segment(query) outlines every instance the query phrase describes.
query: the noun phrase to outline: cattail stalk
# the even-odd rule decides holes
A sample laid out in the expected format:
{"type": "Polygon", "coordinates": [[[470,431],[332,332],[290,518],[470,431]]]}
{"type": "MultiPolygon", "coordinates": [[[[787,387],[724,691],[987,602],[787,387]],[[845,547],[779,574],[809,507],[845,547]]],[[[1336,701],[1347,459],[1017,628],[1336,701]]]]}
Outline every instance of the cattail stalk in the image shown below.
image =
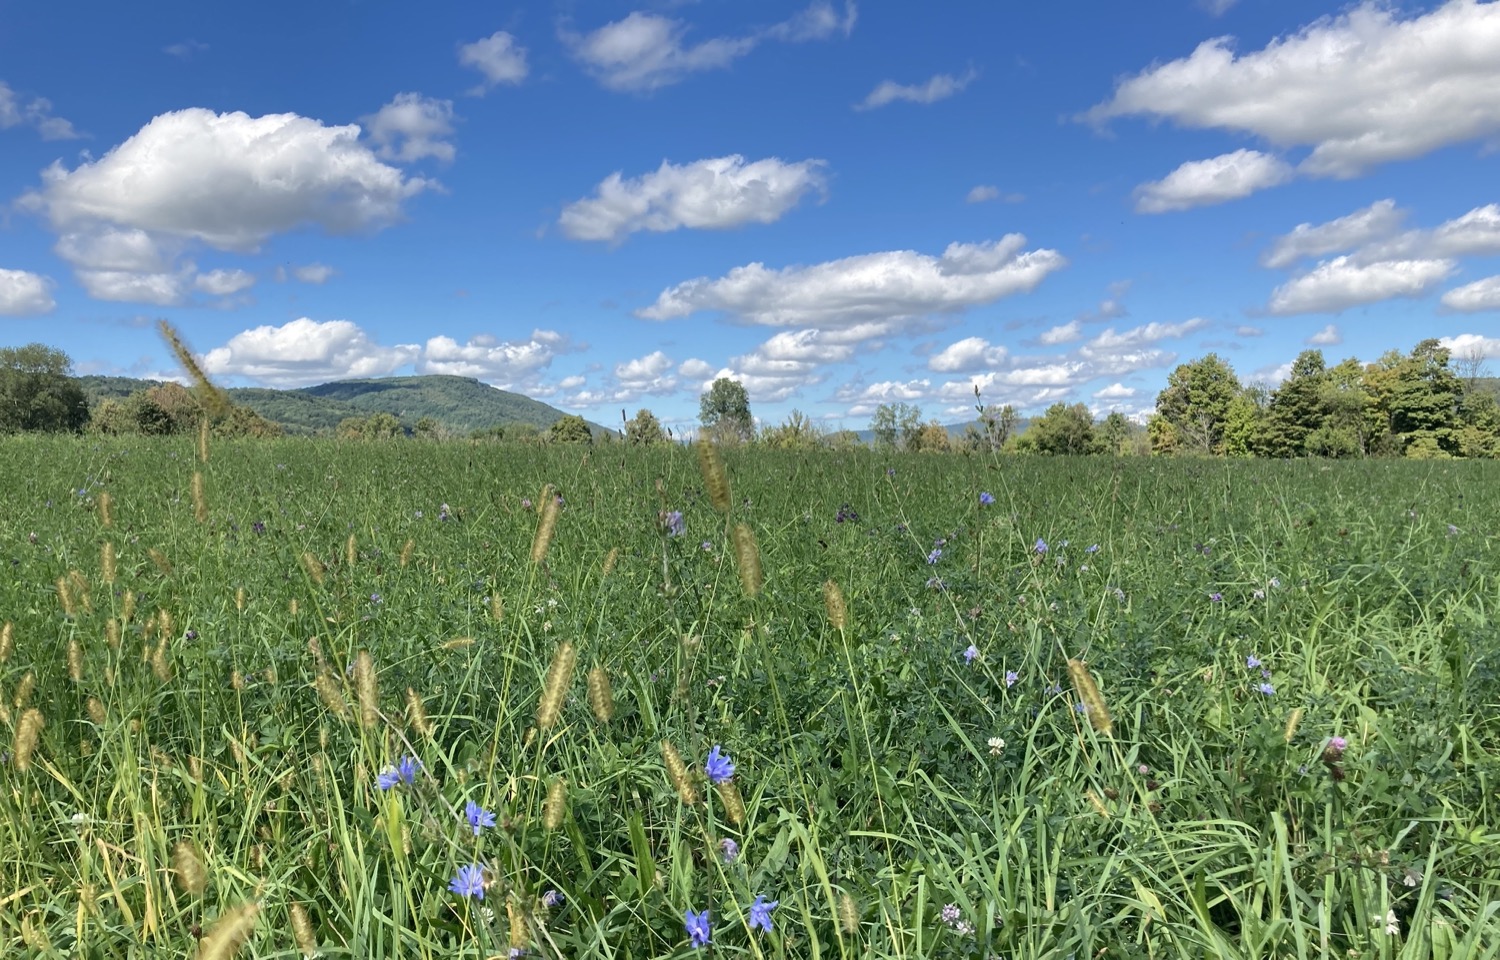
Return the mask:
{"type": "Polygon", "coordinates": [[[747,524],[739,523],[733,529],[732,536],[738,571],[744,593],[752,597],[759,594],[763,585],[763,577],[759,550],[754,533],[747,524]]]}
{"type": "Polygon", "coordinates": [[[539,565],[544,561],[552,540],[560,510],[555,489],[549,484],[544,487],[540,497],[539,508],[540,516],[535,534],[531,552],[531,559],[533,564],[539,565]]]}
{"type": "Polygon", "coordinates": [[[1067,668],[1075,690],[1080,701],[1084,704],[1091,724],[1095,730],[1107,735],[1112,734],[1113,721],[1105,701],[1086,665],[1082,661],[1070,658],[1067,662],[1067,668]]]}
{"type": "Polygon", "coordinates": [[[23,772],[30,769],[33,756],[39,741],[40,734],[45,724],[45,718],[38,708],[29,708],[22,713],[15,729],[12,751],[12,759],[16,769],[23,772]]]}
{"type": "Polygon", "coordinates": [[[220,917],[200,942],[197,960],[230,960],[253,932],[260,909],[259,905],[252,901],[233,908],[220,917]]]}
{"type": "Polygon", "coordinates": [[[356,657],[354,671],[355,686],[360,710],[360,724],[367,729],[374,728],[380,720],[377,674],[373,659],[367,650],[361,650],[356,657]]]}
{"type": "Polygon", "coordinates": [[[207,888],[207,873],[198,850],[194,844],[186,840],[182,840],[173,846],[172,857],[172,866],[177,887],[185,893],[195,897],[201,897],[207,888]]]}
{"type": "Polygon", "coordinates": [[[615,714],[615,703],[609,674],[602,665],[597,665],[589,671],[587,678],[587,695],[591,710],[598,721],[602,724],[609,724],[615,714]]]}
{"type": "Polygon", "coordinates": [[[191,491],[194,508],[194,517],[197,522],[202,523],[206,522],[208,518],[208,507],[205,492],[203,474],[199,471],[194,471],[191,483],[191,491]]]}
{"type": "Polygon", "coordinates": [[[712,504],[716,510],[722,514],[727,514],[731,506],[731,495],[729,482],[724,468],[715,446],[706,435],[701,435],[697,443],[697,453],[700,470],[712,504]]]}
{"type": "Polygon", "coordinates": [[[537,727],[539,731],[545,733],[555,725],[560,716],[562,705],[571,682],[576,659],[575,649],[571,641],[564,641],[555,653],[547,674],[537,714],[537,727]]]}
{"type": "Polygon", "coordinates": [[[825,610],[830,623],[835,629],[844,630],[847,625],[847,607],[843,592],[835,580],[829,579],[823,585],[825,610]]]}
{"type": "Polygon", "coordinates": [[[552,780],[544,806],[544,812],[543,823],[546,830],[555,831],[560,828],[566,809],[567,784],[565,779],[559,777],[552,780]]]}
{"type": "Polygon", "coordinates": [[[662,740],[661,751],[669,779],[684,804],[692,805],[699,802],[699,794],[691,778],[687,767],[675,747],[668,740],[662,740]]]}

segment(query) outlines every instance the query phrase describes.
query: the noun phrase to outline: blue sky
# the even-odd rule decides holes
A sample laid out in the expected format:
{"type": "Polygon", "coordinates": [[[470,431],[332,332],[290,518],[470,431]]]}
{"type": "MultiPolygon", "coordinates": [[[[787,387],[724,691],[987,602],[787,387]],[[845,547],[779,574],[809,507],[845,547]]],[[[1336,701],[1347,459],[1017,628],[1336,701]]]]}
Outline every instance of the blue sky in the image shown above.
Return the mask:
{"type": "Polygon", "coordinates": [[[31,4],[6,12],[0,48],[0,346],[41,340],[67,350],[79,372],[179,376],[152,323],[169,318],[224,384],[292,387],[351,377],[443,372],[476,377],[608,424],[647,406],[669,424],[692,424],[699,394],[716,375],[743,380],[758,419],[775,424],[795,408],[831,426],[864,427],[877,403],[904,401],[945,422],[968,418],[976,385],[986,400],[1034,413],[1059,400],[1142,415],[1175,364],[1217,350],[1247,380],[1274,382],[1299,350],[1320,345],[1331,363],[1443,337],[1458,353],[1500,355],[1500,1],[1340,5],[1300,0],[1167,0],[1149,5],[969,3],[689,2],[408,5],[387,2],[212,4],[167,1],[142,6],[31,4]]]}

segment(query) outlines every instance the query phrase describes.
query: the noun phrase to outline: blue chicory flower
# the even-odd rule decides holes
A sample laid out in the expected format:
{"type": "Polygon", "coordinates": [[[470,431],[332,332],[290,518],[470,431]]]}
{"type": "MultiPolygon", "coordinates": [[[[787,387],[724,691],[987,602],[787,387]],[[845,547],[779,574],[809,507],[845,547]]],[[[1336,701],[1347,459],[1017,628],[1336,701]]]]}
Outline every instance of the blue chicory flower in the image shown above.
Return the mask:
{"type": "Polygon", "coordinates": [[[942,548],[934,548],[927,556],[926,561],[929,565],[936,564],[943,554],[942,548]]]}
{"type": "Polygon", "coordinates": [[[1245,665],[1247,669],[1255,669],[1262,666],[1262,661],[1258,656],[1251,654],[1246,657],[1245,665]]]}
{"type": "Polygon", "coordinates": [[[767,901],[764,896],[758,894],[753,903],[748,906],[748,920],[749,926],[752,930],[759,929],[765,932],[771,932],[773,928],[771,916],[771,911],[779,905],[779,900],[767,901]]]}
{"type": "Polygon", "coordinates": [[[1012,687],[1018,681],[1019,677],[1017,671],[1007,671],[1004,678],[1004,681],[1007,688],[1012,687]]]}
{"type": "Polygon", "coordinates": [[[739,847],[736,841],[731,838],[725,837],[720,842],[723,862],[727,864],[733,863],[737,858],[739,854],[739,847]]]}
{"type": "Polygon", "coordinates": [[[966,663],[971,664],[978,657],[980,652],[975,645],[971,644],[962,652],[966,663]]]}
{"type": "Polygon", "coordinates": [[[727,755],[723,754],[720,745],[715,745],[712,749],[705,764],[705,771],[710,781],[716,784],[724,783],[731,779],[735,771],[735,765],[727,755]]]}
{"type": "Polygon", "coordinates": [[[380,790],[388,790],[400,784],[410,785],[414,783],[417,771],[422,767],[420,762],[409,756],[403,756],[396,765],[387,766],[377,777],[376,784],[380,790]]]}
{"type": "Polygon", "coordinates": [[[1046,554],[1048,551],[1048,546],[1044,539],[1038,538],[1035,543],[1034,550],[1037,554],[1042,555],[1046,554]]]}
{"type": "Polygon", "coordinates": [[[475,836],[480,835],[482,829],[496,826],[495,814],[472,801],[467,801],[465,808],[465,818],[475,836]]]}
{"type": "Polygon", "coordinates": [[[986,506],[993,504],[995,501],[994,495],[986,491],[979,494],[979,504],[986,506]]]}
{"type": "Polygon", "coordinates": [[[694,948],[706,947],[710,942],[711,928],[708,909],[696,913],[689,908],[685,913],[685,929],[690,939],[690,945],[694,948]]]}
{"type": "Polygon", "coordinates": [[[664,524],[669,536],[674,537],[680,536],[685,532],[686,528],[685,521],[681,512],[676,510],[667,512],[664,516],[664,524]]]}
{"type": "Polygon", "coordinates": [[[1275,694],[1274,686],[1268,682],[1264,682],[1257,687],[1258,691],[1264,695],[1270,696],[1275,694]]]}
{"type": "Polygon", "coordinates": [[[474,864],[459,867],[457,872],[448,885],[449,891],[459,895],[483,900],[485,895],[484,874],[483,867],[478,864],[474,864]]]}

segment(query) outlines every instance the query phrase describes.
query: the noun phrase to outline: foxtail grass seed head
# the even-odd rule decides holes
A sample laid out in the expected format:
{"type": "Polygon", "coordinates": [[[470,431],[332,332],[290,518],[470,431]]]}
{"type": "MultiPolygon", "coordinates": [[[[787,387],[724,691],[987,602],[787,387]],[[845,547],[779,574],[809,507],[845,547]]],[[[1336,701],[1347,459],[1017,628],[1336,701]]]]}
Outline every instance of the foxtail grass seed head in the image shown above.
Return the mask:
{"type": "Polygon", "coordinates": [[[355,685],[360,711],[360,724],[367,729],[373,728],[379,723],[380,717],[376,667],[371,656],[367,650],[361,650],[356,657],[354,668],[355,685]]]}
{"type": "Polygon", "coordinates": [[[503,600],[497,591],[491,595],[489,599],[489,612],[491,617],[494,622],[499,623],[503,621],[504,609],[503,600]]]}
{"type": "Polygon", "coordinates": [[[473,637],[469,636],[459,636],[444,642],[440,647],[443,651],[448,652],[464,649],[473,645],[475,641],[473,637]]]}
{"type": "Polygon", "coordinates": [[[348,707],[338,683],[329,672],[323,671],[318,674],[314,682],[315,689],[320,699],[328,710],[341,718],[348,717],[348,707]]]}
{"type": "Polygon", "coordinates": [[[1082,661],[1070,658],[1067,662],[1069,675],[1079,699],[1084,705],[1091,724],[1095,730],[1105,734],[1111,734],[1113,721],[1105,701],[1086,665],[1082,661]]]}
{"type": "Polygon", "coordinates": [[[16,726],[12,748],[12,761],[16,769],[24,772],[30,769],[32,759],[39,742],[40,734],[45,725],[45,718],[38,708],[29,708],[22,713],[16,726]]]}
{"type": "Polygon", "coordinates": [[[1092,788],[1086,789],[1086,797],[1097,814],[1102,818],[1107,820],[1111,818],[1111,814],[1098,794],[1092,788]]]}
{"type": "Polygon", "coordinates": [[[830,623],[835,629],[844,630],[847,625],[847,607],[843,592],[835,580],[829,579],[823,585],[825,609],[830,623]]]}
{"type": "Polygon", "coordinates": [[[258,903],[252,901],[233,908],[221,916],[208,931],[199,944],[197,960],[231,960],[253,932],[260,909],[258,903]]]}
{"type": "Polygon", "coordinates": [[[423,738],[432,739],[433,729],[422,699],[412,687],[407,687],[405,693],[407,718],[409,725],[419,733],[423,738]]]}
{"type": "Polygon", "coordinates": [[[571,641],[564,641],[555,653],[547,674],[537,714],[537,729],[544,734],[555,725],[560,716],[563,703],[572,680],[576,657],[575,649],[571,641]]]}
{"type": "Polygon", "coordinates": [[[166,655],[167,645],[167,639],[163,636],[154,648],[151,657],[151,664],[153,672],[160,682],[165,683],[171,682],[174,676],[172,667],[166,655]]]}
{"type": "Polygon", "coordinates": [[[165,608],[159,608],[157,612],[158,634],[164,644],[169,641],[176,635],[174,616],[165,608]]]}
{"type": "Polygon", "coordinates": [[[620,548],[617,546],[611,548],[607,554],[602,564],[601,571],[601,579],[607,579],[613,572],[618,562],[620,552],[620,548]]]}
{"type": "Polygon", "coordinates": [[[734,526],[732,536],[738,571],[744,593],[752,597],[759,594],[763,585],[763,579],[760,555],[755,535],[747,524],[741,523],[734,526]]]}
{"type": "Polygon", "coordinates": [[[84,663],[82,644],[76,639],[70,639],[67,650],[67,661],[69,677],[72,682],[76,684],[82,683],[83,679],[84,663]]]}
{"type": "Polygon", "coordinates": [[[730,822],[736,826],[740,826],[744,824],[746,817],[746,810],[743,800],[736,784],[731,780],[722,780],[715,784],[724,811],[730,822]]]}
{"type": "Polygon", "coordinates": [[[115,549],[113,543],[105,540],[101,547],[101,578],[105,584],[111,585],[115,583],[117,574],[115,549]]]}
{"type": "Polygon", "coordinates": [[[295,617],[298,615],[299,609],[299,601],[295,598],[289,599],[288,610],[290,616],[295,617]]]}
{"type": "Polygon", "coordinates": [[[700,472],[712,504],[719,513],[727,515],[731,506],[731,494],[729,482],[723,464],[713,443],[706,435],[700,435],[696,445],[700,472]]]}
{"type": "Polygon", "coordinates": [[[182,840],[174,845],[172,853],[172,867],[176,884],[181,891],[195,897],[201,897],[207,888],[207,873],[201,856],[196,846],[190,841],[182,840]]]}
{"type": "Polygon", "coordinates": [[[237,612],[243,612],[246,605],[247,595],[244,586],[236,587],[235,596],[235,604],[237,612]]]}
{"type": "Polygon", "coordinates": [[[23,677],[17,688],[17,692],[13,701],[13,705],[16,710],[22,710],[27,707],[36,688],[36,678],[33,671],[28,671],[23,677]]]}
{"type": "Polygon", "coordinates": [[[403,545],[399,557],[399,565],[404,568],[409,564],[415,545],[414,539],[408,538],[403,545]]]}
{"type": "Polygon", "coordinates": [[[320,587],[324,585],[325,568],[322,562],[310,551],[305,551],[301,557],[303,567],[311,579],[320,587]]]}
{"type": "Polygon", "coordinates": [[[589,671],[587,679],[587,694],[591,710],[598,721],[602,724],[609,724],[615,714],[615,704],[611,681],[607,670],[601,665],[597,665],[589,671]]]}
{"type": "Polygon", "coordinates": [[[567,783],[565,779],[558,777],[551,782],[544,806],[544,814],[543,823],[546,830],[555,831],[561,827],[566,808],[567,783]]]}
{"type": "Polygon", "coordinates": [[[350,533],[346,541],[345,548],[345,560],[346,566],[351,568],[355,565],[358,555],[356,534],[350,533]]]}
{"type": "Polygon", "coordinates": [[[1305,711],[1303,707],[1297,707],[1289,714],[1284,730],[1284,742],[1289,743],[1294,737],[1299,727],[1305,711]]]}
{"type": "Polygon", "coordinates": [[[93,608],[90,588],[87,580],[81,571],[74,569],[68,572],[69,585],[78,603],[86,613],[91,613],[93,608]]]}
{"type": "Polygon", "coordinates": [[[104,528],[110,528],[113,524],[112,510],[113,502],[113,498],[109,491],[102,491],[98,496],[96,502],[101,524],[104,528]]]}
{"type": "Polygon", "coordinates": [[[118,650],[120,646],[120,623],[118,619],[111,617],[106,622],[106,641],[109,647],[113,650],[118,650]]]}
{"type": "Polygon", "coordinates": [[[524,909],[513,900],[507,900],[506,906],[508,923],[508,944],[511,957],[519,957],[525,954],[530,941],[524,909]]]}
{"type": "Polygon", "coordinates": [[[121,619],[123,624],[128,624],[134,616],[137,600],[133,591],[127,590],[122,598],[121,613],[121,619]]]}
{"type": "Polygon", "coordinates": [[[173,566],[163,552],[155,547],[148,549],[148,556],[158,569],[163,576],[171,576],[173,572],[173,566]]]}
{"type": "Polygon", "coordinates": [[[207,463],[209,459],[209,442],[210,426],[207,417],[200,419],[198,431],[197,450],[198,458],[200,463],[207,463]]]}
{"type": "Polygon", "coordinates": [[[560,507],[555,489],[549,484],[543,488],[539,505],[540,516],[534,538],[531,553],[532,563],[539,565],[544,561],[554,535],[560,507]]]}
{"type": "Polygon", "coordinates": [[[200,471],[195,471],[192,476],[191,491],[194,509],[194,517],[197,522],[202,523],[206,522],[208,518],[208,509],[203,476],[200,471]]]}
{"type": "Polygon", "coordinates": [[[310,960],[318,954],[317,942],[312,923],[306,908],[300,903],[293,902],[289,908],[289,919],[292,930],[294,942],[306,960],[310,960]]]}
{"type": "Polygon", "coordinates": [[[662,740],[661,747],[663,760],[670,781],[684,804],[692,805],[699,802],[699,795],[690,775],[687,767],[677,750],[668,740],[662,740]]]}
{"type": "Polygon", "coordinates": [[[851,936],[857,933],[859,925],[859,913],[857,905],[853,897],[846,892],[841,892],[838,899],[838,914],[840,926],[844,933],[851,936]]]}
{"type": "Polygon", "coordinates": [[[67,576],[59,576],[56,581],[55,588],[64,616],[70,619],[76,618],[77,613],[77,606],[67,576]]]}
{"type": "Polygon", "coordinates": [[[165,320],[158,320],[158,331],[176,356],[183,369],[194,382],[200,392],[199,401],[208,413],[216,415],[227,415],[233,406],[227,395],[209,379],[175,329],[165,320]]]}
{"type": "Polygon", "coordinates": [[[12,622],[6,621],[0,628],[0,664],[7,662],[14,653],[14,628],[12,622]]]}

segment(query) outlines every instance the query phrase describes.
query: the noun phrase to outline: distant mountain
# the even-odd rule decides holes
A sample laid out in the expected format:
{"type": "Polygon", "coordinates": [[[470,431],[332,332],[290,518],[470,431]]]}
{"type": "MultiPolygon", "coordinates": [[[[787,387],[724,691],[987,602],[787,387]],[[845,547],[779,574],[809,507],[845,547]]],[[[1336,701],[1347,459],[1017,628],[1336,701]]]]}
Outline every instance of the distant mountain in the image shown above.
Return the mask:
{"type": "MultiPolygon", "coordinates": [[[[431,417],[450,432],[466,433],[499,425],[529,424],[543,431],[565,415],[563,411],[519,394],[495,388],[474,379],[439,375],[337,381],[299,389],[231,388],[226,391],[234,401],[285,427],[291,433],[333,432],[343,419],[383,412],[393,414],[408,428],[424,417],[431,417]]],[[[119,398],[158,385],[160,381],[86,375],[77,379],[92,405],[106,398],[119,398]]],[[[595,432],[613,432],[599,425],[590,423],[595,432]]]]}

